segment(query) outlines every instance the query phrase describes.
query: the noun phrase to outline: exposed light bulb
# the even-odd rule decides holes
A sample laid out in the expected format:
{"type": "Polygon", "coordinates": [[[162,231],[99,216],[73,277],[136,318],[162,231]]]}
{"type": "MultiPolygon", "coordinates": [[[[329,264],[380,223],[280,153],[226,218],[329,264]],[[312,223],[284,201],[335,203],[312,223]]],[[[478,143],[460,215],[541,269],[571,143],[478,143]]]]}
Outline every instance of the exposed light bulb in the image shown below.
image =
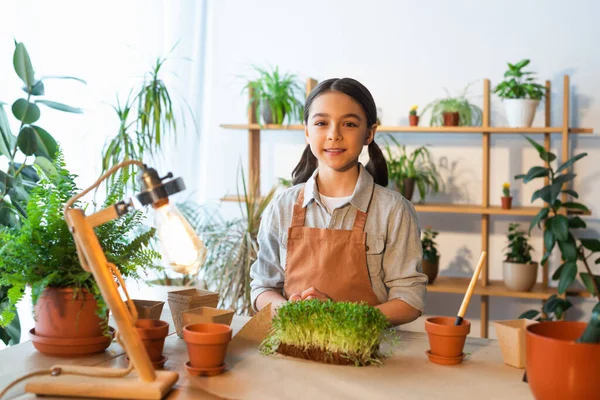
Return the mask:
{"type": "Polygon", "coordinates": [[[164,261],[176,272],[188,274],[195,274],[205,261],[207,253],[205,246],[184,217],[174,205],[168,203],[155,209],[155,218],[157,233],[164,261]]]}

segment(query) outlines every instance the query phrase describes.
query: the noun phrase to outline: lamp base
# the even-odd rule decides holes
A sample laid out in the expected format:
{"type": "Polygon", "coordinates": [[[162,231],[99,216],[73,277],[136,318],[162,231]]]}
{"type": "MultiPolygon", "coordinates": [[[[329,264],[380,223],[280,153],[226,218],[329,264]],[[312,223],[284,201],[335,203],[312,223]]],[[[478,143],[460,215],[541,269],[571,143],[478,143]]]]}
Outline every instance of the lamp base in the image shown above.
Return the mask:
{"type": "MultiPolygon", "coordinates": [[[[158,400],[162,399],[178,380],[178,373],[171,371],[156,371],[156,380],[152,382],[141,381],[135,371],[124,377],[98,377],[67,374],[52,376],[48,375],[31,378],[26,385],[25,391],[39,395],[66,396],[72,397],[122,399],[139,399],[158,400]]],[[[82,370],[86,367],[78,367],[82,370]]]]}

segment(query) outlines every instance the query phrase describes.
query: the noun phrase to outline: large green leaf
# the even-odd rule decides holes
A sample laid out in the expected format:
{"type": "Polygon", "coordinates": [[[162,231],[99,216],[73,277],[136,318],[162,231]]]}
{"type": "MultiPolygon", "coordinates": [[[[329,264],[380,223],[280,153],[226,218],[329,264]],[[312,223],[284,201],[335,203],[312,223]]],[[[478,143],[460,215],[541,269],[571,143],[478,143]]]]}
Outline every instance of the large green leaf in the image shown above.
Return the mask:
{"type": "Polygon", "coordinates": [[[578,193],[575,191],[571,189],[564,189],[566,190],[562,190],[562,194],[563,193],[570,195],[575,198],[578,198],[578,193]]]}
{"type": "Polygon", "coordinates": [[[531,220],[530,224],[529,231],[530,234],[534,226],[538,225],[539,228],[539,223],[545,218],[548,216],[550,208],[546,207],[545,207],[540,210],[540,212],[531,220]]]}
{"type": "Polygon", "coordinates": [[[52,160],[54,159],[57,153],[58,149],[58,145],[55,139],[45,130],[39,126],[33,125],[32,127],[36,133],[38,142],[38,150],[34,153],[38,156],[43,156],[52,160]]]}
{"type": "Polygon", "coordinates": [[[593,275],[593,279],[592,278],[589,273],[585,272],[580,272],[580,276],[586,288],[592,295],[596,296],[597,294],[595,288],[593,284],[593,280],[594,280],[596,281],[596,285],[600,288],[600,275],[593,275]]]}
{"type": "Polygon", "coordinates": [[[19,133],[17,140],[17,144],[20,150],[27,156],[34,155],[38,149],[38,137],[35,131],[31,126],[28,125],[23,127],[19,133]]]}
{"type": "Polygon", "coordinates": [[[43,96],[45,93],[45,88],[43,82],[44,81],[38,80],[33,85],[30,90],[26,85],[22,88],[25,92],[30,94],[34,96],[43,96]]]}
{"type": "Polygon", "coordinates": [[[555,201],[560,191],[561,187],[561,183],[553,183],[553,184],[545,186],[538,190],[532,195],[531,202],[533,202],[539,198],[540,198],[545,202],[551,204],[555,201]]]}
{"type": "Polygon", "coordinates": [[[537,310],[528,310],[520,315],[518,318],[521,319],[529,319],[533,320],[537,318],[539,316],[540,312],[537,310]]]}
{"type": "Polygon", "coordinates": [[[42,157],[36,157],[34,163],[39,166],[45,175],[52,181],[54,181],[59,177],[58,172],[50,160],[47,159],[42,157]]]}
{"type": "Polygon", "coordinates": [[[30,59],[29,55],[23,43],[16,43],[16,46],[13,57],[13,63],[15,71],[28,88],[31,88],[35,81],[34,75],[34,71],[30,59]]]}
{"type": "Polygon", "coordinates": [[[550,170],[551,169],[538,166],[533,166],[528,172],[524,178],[523,183],[527,183],[536,178],[549,176],[548,175],[550,170]]]}
{"type": "Polygon", "coordinates": [[[563,263],[555,270],[552,276],[552,280],[556,280],[560,279],[561,274],[564,267],[564,263],[563,263]]]}
{"type": "Polygon", "coordinates": [[[10,159],[12,159],[12,155],[10,149],[12,149],[16,141],[15,137],[11,132],[7,114],[6,113],[3,106],[0,106],[0,153],[10,159]]]}
{"type": "Polygon", "coordinates": [[[561,185],[575,178],[576,176],[576,174],[572,173],[564,173],[566,174],[561,174],[554,179],[553,183],[557,184],[561,184],[561,185]]]}
{"type": "Polygon", "coordinates": [[[586,228],[587,225],[586,224],[580,217],[576,216],[571,218],[570,217],[568,225],[570,229],[586,228]]]}
{"type": "Polygon", "coordinates": [[[548,219],[549,227],[556,238],[560,241],[567,241],[569,232],[568,227],[568,220],[565,216],[561,215],[557,215],[548,219]]]}
{"type": "Polygon", "coordinates": [[[0,204],[0,225],[10,227],[14,227],[18,226],[18,220],[16,212],[14,208],[10,205],[5,202],[0,204]]]}
{"type": "Polygon", "coordinates": [[[555,245],[556,241],[556,237],[550,229],[546,229],[544,232],[544,244],[547,252],[550,253],[553,249],[555,245]]]}
{"type": "Polygon", "coordinates": [[[46,75],[39,80],[57,79],[70,80],[75,80],[80,82],[84,84],[86,84],[88,83],[84,80],[76,77],[68,76],[47,75],[46,75]]]}
{"type": "Polygon", "coordinates": [[[29,124],[37,121],[40,117],[40,109],[36,104],[28,102],[26,99],[21,98],[15,101],[12,106],[12,111],[14,116],[24,124],[29,124]]]}
{"type": "Polygon", "coordinates": [[[577,266],[575,261],[566,261],[561,273],[560,279],[558,287],[558,293],[562,295],[568,289],[575,279],[577,272],[577,266]]]}
{"type": "Polygon", "coordinates": [[[562,255],[562,258],[566,261],[574,261],[578,258],[577,245],[571,235],[567,241],[558,241],[558,245],[562,255]]]}
{"type": "Polygon", "coordinates": [[[544,151],[544,152],[540,154],[540,158],[545,161],[549,163],[555,160],[556,159],[556,155],[553,153],[544,151]]]}
{"type": "Polygon", "coordinates": [[[573,157],[567,161],[558,168],[555,173],[557,174],[568,168],[574,163],[580,159],[588,155],[586,154],[588,153],[582,153],[573,157]]]}
{"type": "Polygon", "coordinates": [[[565,202],[567,203],[563,203],[562,206],[563,207],[567,209],[574,209],[581,210],[587,212],[589,211],[587,207],[584,205],[580,203],[574,202],[565,202]]]}
{"type": "Polygon", "coordinates": [[[51,108],[65,112],[73,113],[77,113],[79,114],[83,113],[83,109],[77,108],[60,103],[52,101],[46,100],[37,100],[34,102],[43,104],[51,108]]]}
{"type": "Polygon", "coordinates": [[[580,238],[579,240],[584,247],[593,252],[600,252],[600,240],[598,239],[592,239],[580,238]]]}
{"type": "Polygon", "coordinates": [[[540,156],[544,153],[546,152],[543,146],[542,146],[535,141],[530,138],[526,136],[524,136],[529,142],[531,144],[534,146],[540,155],[540,156]]]}

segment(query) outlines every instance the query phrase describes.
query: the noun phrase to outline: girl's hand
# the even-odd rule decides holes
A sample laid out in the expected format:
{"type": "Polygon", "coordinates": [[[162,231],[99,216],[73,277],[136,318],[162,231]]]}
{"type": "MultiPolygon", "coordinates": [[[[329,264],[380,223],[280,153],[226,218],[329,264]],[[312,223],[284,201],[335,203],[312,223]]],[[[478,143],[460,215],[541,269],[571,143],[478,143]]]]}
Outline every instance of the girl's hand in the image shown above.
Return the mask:
{"type": "Polygon", "coordinates": [[[323,301],[330,300],[332,299],[326,294],[313,287],[310,288],[302,292],[301,297],[302,300],[318,299],[323,301]]]}
{"type": "Polygon", "coordinates": [[[297,293],[293,293],[295,294],[290,295],[288,301],[292,302],[297,301],[303,300],[302,299],[301,294],[297,293]]]}

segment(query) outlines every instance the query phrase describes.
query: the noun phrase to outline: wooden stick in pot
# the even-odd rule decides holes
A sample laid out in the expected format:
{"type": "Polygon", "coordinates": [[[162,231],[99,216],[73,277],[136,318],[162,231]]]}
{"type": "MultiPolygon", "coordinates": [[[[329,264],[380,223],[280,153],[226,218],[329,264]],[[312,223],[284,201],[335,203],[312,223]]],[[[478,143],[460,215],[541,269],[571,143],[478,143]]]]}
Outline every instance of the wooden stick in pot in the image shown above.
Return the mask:
{"type": "Polygon", "coordinates": [[[455,325],[461,325],[462,321],[467,309],[472,295],[480,273],[483,267],[485,261],[486,255],[486,251],[483,251],[476,269],[473,275],[464,298],[458,313],[455,321],[455,325]]]}

